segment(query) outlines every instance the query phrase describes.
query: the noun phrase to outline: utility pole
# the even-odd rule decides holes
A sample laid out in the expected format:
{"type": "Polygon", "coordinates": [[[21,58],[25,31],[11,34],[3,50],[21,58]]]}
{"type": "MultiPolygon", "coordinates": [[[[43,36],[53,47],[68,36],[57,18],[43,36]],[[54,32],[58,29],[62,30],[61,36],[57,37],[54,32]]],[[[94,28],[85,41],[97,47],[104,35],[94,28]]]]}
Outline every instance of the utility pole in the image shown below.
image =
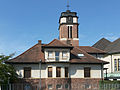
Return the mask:
{"type": "Polygon", "coordinates": [[[39,67],[40,71],[40,81],[39,82],[40,86],[40,90],[41,90],[41,66],[42,60],[40,59],[39,67]]]}

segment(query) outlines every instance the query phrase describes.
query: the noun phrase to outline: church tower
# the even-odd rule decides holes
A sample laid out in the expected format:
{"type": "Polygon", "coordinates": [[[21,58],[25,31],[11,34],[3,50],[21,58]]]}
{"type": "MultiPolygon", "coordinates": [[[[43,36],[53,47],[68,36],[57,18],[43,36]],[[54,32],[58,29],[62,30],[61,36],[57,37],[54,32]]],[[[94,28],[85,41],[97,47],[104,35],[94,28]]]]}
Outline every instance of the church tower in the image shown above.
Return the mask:
{"type": "Polygon", "coordinates": [[[78,24],[79,26],[78,21],[78,17],[76,12],[72,12],[69,10],[65,11],[67,12],[62,12],[59,20],[59,39],[63,42],[69,44],[73,46],[79,46],[79,42],[78,29],[78,24]]]}

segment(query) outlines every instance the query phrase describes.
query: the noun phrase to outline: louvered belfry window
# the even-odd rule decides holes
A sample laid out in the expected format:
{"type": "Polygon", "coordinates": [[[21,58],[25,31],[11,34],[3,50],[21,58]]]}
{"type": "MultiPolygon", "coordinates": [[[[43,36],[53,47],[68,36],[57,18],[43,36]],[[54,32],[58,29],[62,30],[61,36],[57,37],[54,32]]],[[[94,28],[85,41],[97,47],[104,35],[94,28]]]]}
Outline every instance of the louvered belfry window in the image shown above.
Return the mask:
{"type": "Polygon", "coordinates": [[[84,77],[90,77],[90,72],[91,68],[89,67],[85,67],[84,70],[84,77]]]}
{"type": "Polygon", "coordinates": [[[30,78],[31,76],[31,67],[24,67],[24,78],[30,78]]]}

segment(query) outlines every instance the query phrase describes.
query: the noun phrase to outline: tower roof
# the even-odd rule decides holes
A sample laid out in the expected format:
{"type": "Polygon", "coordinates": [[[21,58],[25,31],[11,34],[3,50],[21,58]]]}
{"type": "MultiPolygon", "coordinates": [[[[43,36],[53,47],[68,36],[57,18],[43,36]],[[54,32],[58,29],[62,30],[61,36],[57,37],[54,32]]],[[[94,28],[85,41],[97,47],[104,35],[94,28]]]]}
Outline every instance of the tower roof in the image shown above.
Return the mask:
{"type": "Polygon", "coordinates": [[[70,16],[77,17],[77,13],[75,12],[71,12],[70,10],[66,10],[66,12],[62,12],[61,15],[61,17],[66,17],[70,16]]]}

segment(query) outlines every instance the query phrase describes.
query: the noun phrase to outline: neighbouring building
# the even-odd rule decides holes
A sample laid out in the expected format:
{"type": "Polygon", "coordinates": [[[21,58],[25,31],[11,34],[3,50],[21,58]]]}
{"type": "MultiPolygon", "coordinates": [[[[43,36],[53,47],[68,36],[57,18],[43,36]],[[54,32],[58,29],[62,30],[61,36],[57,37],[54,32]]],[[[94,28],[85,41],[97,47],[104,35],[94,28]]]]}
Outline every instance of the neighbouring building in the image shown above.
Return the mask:
{"type": "Polygon", "coordinates": [[[87,46],[79,46],[79,36],[78,32],[79,32],[78,26],[79,26],[77,13],[76,12],[72,12],[69,10],[65,11],[67,12],[62,12],[59,21],[59,39],[55,39],[50,42],[51,43],[46,44],[42,44],[42,40],[39,40],[37,44],[32,47],[20,55],[6,62],[7,63],[12,64],[15,68],[19,76],[19,81],[16,81],[16,85],[18,83],[22,83],[26,84],[27,82],[27,85],[38,86],[42,88],[41,90],[94,90],[92,89],[98,90],[100,80],[103,79],[103,66],[109,62],[107,62],[99,59],[103,58],[100,56],[106,54],[106,52],[102,50],[93,47],[87,46]],[[98,59],[94,57],[96,54],[99,58],[98,59]]]}
{"type": "Polygon", "coordinates": [[[97,42],[92,46],[99,49],[100,49],[106,52],[107,53],[102,56],[102,60],[109,62],[110,63],[104,66],[106,69],[104,76],[105,77],[107,77],[107,79],[118,80],[120,80],[120,38],[119,38],[116,40],[112,42],[104,38],[103,38],[97,42]]]}

